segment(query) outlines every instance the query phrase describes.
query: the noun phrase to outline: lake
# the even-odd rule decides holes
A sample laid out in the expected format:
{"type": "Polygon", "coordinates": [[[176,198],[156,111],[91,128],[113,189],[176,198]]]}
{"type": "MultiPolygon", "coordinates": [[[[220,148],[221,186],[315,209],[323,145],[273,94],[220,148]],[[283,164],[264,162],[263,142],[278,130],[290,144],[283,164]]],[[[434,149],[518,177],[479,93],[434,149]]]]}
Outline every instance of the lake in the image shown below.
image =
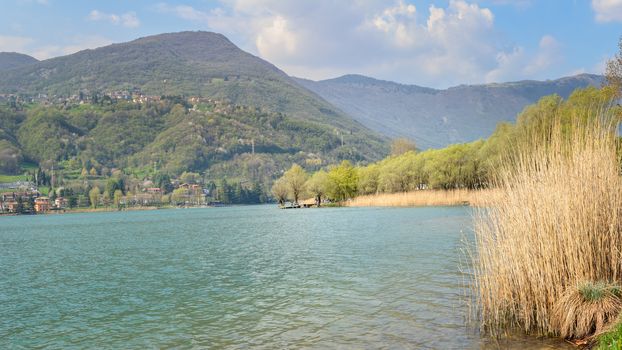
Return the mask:
{"type": "MultiPolygon", "coordinates": [[[[402,208],[334,208],[299,210],[279,210],[274,206],[247,206],[241,207],[0,217],[0,348],[267,348],[331,348],[450,349],[497,348],[499,343],[481,338],[475,329],[466,325],[468,310],[465,300],[463,239],[471,236],[471,210],[466,207],[402,208]]],[[[564,346],[560,341],[525,338],[500,343],[501,347],[528,347],[551,348],[564,346]]]]}

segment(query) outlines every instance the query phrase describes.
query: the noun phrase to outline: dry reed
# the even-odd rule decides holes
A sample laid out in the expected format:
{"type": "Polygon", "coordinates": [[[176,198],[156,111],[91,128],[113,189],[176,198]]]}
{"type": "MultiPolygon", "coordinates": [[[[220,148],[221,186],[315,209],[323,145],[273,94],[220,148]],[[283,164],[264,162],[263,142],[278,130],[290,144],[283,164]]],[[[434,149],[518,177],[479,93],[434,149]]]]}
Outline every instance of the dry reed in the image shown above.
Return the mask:
{"type": "Polygon", "coordinates": [[[554,120],[545,141],[535,138],[526,143],[530,147],[520,147],[512,161],[512,166],[500,172],[497,185],[500,190],[499,199],[491,207],[481,210],[476,219],[476,251],[472,252],[474,271],[474,283],[479,315],[483,328],[493,332],[509,328],[518,328],[528,332],[553,335],[562,334],[559,324],[554,323],[554,306],[568,288],[585,281],[602,281],[619,283],[622,277],[622,185],[616,148],[617,128],[611,120],[606,109],[573,116],[571,124],[563,123],[561,116],[551,116],[554,120]]]}
{"type": "Polygon", "coordinates": [[[457,189],[455,190],[421,190],[399,193],[385,193],[370,195],[359,196],[345,203],[346,206],[356,207],[377,206],[411,207],[414,206],[448,206],[463,205],[482,206],[489,202],[493,201],[498,191],[490,189],[482,190],[475,190],[457,189]]]}

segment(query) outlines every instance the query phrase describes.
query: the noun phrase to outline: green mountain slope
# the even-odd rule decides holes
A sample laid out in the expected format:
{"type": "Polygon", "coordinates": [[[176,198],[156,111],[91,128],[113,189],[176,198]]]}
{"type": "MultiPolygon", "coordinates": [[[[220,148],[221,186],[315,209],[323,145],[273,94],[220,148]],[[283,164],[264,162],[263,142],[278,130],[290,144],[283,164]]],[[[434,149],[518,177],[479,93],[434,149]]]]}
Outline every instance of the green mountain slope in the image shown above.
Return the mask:
{"type": "Polygon", "coordinates": [[[261,159],[272,166],[276,174],[293,161],[315,163],[319,161],[332,162],[342,159],[365,162],[382,158],[388,151],[386,139],[365,127],[314,93],[306,89],[270,63],[241,50],[220,34],[205,32],[182,32],[148,37],[20,66],[4,71],[0,80],[0,94],[47,95],[56,107],[29,107],[27,111],[5,110],[0,114],[0,139],[12,147],[11,155],[42,163],[51,163],[74,158],[86,167],[126,168],[145,169],[154,166],[172,173],[214,169],[223,176],[235,176],[251,162],[261,159]],[[152,102],[145,104],[109,101],[89,101],[83,105],[75,100],[58,105],[58,97],[103,95],[117,91],[128,91],[157,97],[162,96],[200,96],[215,102],[193,110],[170,101],[152,102]],[[254,141],[255,147],[254,157],[248,157],[254,141]]]}
{"type": "Polygon", "coordinates": [[[376,136],[319,97],[301,86],[279,69],[267,62],[241,50],[221,34],[206,32],[181,32],[151,36],[120,44],[115,44],[92,50],[86,50],[70,55],[51,59],[5,72],[0,80],[0,93],[45,93],[51,95],[73,95],[80,91],[97,92],[138,89],[148,95],[167,95],[206,96],[229,101],[233,104],[260,107],[270,111],[285,113],[293,117],[326,123],[371,137],[376,136]]]}
{"type": "Polygon", "coordinates": [[[123,169],[126,174],[139,178],[157,171],[175,176],[189,170],[205,174],[214,179],[230,178],[268,185],[274,177],[278,176],[294,162],[313,169],[345,159],[360,163],[369,162],[369,144],[352,138],[351,143],[345,143],[333,127],[292,117],[279,113],[262,111],[254,107],[244,107],[214,103],[201,103],[190,109],[169,100],[146,104],[123,102],[100,105],[87,104],[64,106],[32,106],[20,112],[0,106],[0,173],[20,173],[19,162],[25,160],[37,163],[45,168],[63,169],[69,163],[73,173],[78,174],[84,169],[96,169],[98,174],[109,174],[112,169],[123,169]]]}
{"type": "Polygon", "coordinates": [[[502,121],[512,121],[521,110],[546,95],[557,94],[565,98],[577,88],[601,85],[602,76],[583,74],[550,81],[524,81],[498,84],[466,85],[440,90],[411,85],[405,85],[357,75],[350,75],[316,82],[302,79],[296,80],[302,85],[318,94],[368,127],[390,137],[407,137],[413,139],[422,148],[432,147],[437,148],[453,143],[467,142],[490,136],[498,123],[502,121]]]}
{"type": "Polygon", "coordinates": [[[12,52],[0,52],[0,72],[9,70],[24,66],[38,62],[38,60],[30,56],[23,54],[12,52]]]}

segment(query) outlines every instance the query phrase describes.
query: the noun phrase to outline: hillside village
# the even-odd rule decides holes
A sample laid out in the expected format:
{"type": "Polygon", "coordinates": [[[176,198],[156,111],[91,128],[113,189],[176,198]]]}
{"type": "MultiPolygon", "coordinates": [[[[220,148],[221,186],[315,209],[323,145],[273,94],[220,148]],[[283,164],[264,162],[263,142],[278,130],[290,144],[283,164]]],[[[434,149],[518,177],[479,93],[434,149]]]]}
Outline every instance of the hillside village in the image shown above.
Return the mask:
{"type": "Polygon", "coordinates": [[[214,105],[218,107],[217,111],[225,111],[227,108],[221,108],[231,105],[228,101],[198,96],[184,97],[180,96],[148,95],[141,92],[139,88],[135,88],[130,90],[116,90],[100,92],[91,92],[87,90],[82,90],[75,94],[65,96],[61,95],[50,95],[42,93],[32,95],[11,93],[7,94],[0,93],[0,103],[5,104],[11,107],[16,107],[22,104],[39,104],[45,106],[62,106],[92,104],[101,104],[121,102],[127,102],[135,104],[142,104],[157,103],[166,98],[177,98],[195,106],[202,103],[214,105]]]}

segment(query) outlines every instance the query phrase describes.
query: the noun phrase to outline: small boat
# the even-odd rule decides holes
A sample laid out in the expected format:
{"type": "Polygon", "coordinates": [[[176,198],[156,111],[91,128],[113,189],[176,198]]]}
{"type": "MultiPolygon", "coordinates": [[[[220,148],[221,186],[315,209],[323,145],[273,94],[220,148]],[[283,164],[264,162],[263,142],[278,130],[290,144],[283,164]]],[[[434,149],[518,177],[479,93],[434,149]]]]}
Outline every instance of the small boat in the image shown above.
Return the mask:
{"type": "Polygon", "coordinates": [[[280,205],[280,209],[294,209],[301,208],[300,204],[296,203],[286,203],[285,205],[281,206],[280,205]]]}

